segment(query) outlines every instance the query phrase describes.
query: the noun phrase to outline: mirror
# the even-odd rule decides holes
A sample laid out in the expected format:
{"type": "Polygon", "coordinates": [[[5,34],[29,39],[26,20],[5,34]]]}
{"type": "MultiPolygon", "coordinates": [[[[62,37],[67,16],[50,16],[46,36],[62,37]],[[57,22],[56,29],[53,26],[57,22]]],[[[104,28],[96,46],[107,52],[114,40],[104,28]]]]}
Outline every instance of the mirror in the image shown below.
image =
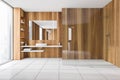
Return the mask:
{"type": "Polygon", "coordinates": [[[57,21],[53,20],[47,20],[43,21],[37,20],[32,20],[34,21],[29,21],[29,40],[55,40],[56,39],[57,29],[57,21]]]}

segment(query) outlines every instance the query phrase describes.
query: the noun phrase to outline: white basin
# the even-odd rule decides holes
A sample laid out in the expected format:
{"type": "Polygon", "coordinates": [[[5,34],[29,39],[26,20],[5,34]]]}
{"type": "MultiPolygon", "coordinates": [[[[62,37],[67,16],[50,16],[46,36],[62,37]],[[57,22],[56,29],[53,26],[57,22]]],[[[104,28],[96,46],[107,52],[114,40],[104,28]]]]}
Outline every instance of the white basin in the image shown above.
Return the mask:
{"type": "Polygon", "coordinates": [[[36,43],[36,46],[47,46],[47,44],[45,43],[36,43]]]}

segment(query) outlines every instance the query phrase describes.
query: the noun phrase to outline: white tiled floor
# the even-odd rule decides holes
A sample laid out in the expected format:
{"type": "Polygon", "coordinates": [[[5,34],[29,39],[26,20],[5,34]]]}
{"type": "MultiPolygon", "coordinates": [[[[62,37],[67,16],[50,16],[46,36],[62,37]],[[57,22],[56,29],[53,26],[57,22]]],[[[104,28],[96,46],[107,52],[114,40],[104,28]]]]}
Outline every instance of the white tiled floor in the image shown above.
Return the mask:
{"type": "Polygon", "coordinates": [[[8,60],[0,58],[0,65],[1,65],[5,63],[11,61],[9,60],[8,60]]]}
{"type": "Polygon", "coordinates": [[[50,58],[52,59],[45,58],[39,59],[41,58],[31,58],[27,59],[24,59],[20,61],[12,61],[8,63],[1,66],[0,67],[0,80],[120,80],[120,68],[119,68],[115,66],[110,63],[106,62],[103,60],[68,60],[56,59],[50,58]]]}

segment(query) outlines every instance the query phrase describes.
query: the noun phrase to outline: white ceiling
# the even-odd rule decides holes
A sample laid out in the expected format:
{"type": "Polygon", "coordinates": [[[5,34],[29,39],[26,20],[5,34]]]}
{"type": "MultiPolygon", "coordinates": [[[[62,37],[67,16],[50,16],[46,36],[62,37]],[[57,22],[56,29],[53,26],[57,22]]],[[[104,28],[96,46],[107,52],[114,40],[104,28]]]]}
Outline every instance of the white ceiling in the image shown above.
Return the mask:
{"type": "Polygon", "coordinates": [[[52,20],[54,21],[50,20],[51,21],[47,20],[43,21],[37,20],[32,21],[34,22],[40,26],[41,28],[46,29],[57,29],[57,21],[56,21],[52,20]]]}
{"type": "Polygon", "coordinates": [[[39,11],[43,12],[56,11],[61,11],[63,7],[64,8],[102,8],[110,2],[113,0],[3,0],[12,6],[15,7],[19,7],[26,11],[31,12],[41,12],[39,11]]]}

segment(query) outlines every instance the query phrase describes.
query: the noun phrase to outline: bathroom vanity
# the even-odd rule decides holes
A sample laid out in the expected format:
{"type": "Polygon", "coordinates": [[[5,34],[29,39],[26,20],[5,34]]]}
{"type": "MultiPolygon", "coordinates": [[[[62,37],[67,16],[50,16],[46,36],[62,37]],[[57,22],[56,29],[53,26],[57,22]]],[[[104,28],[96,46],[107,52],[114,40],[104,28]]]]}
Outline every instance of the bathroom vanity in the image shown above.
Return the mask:
{"type": "Polygon", "coordinates": [[[24,47],[23,51],[20,52],[44,52],[44,49],[42,48],[62,48],[62,45],[48,45],[44,46],[44,45],[39,46],[35,45],[31,46],[29,45],[25,45],[27,46],[21,46],[23,49],[24,47]],[[36,50],[32,50],[32,48],[40,48],[36,50]]]}
{"type": "Polygon", "coordinates": [[[21,50],[20,52],[28,58],[60,58],[62,55],[62,46],[58,37],[59,37],[59,27],[57,25],[57,20],[29,20],[29,38],[28,43],[21,45],[21,50]]]}
{"type": "Polygon", "coordinates": [[[20,52],[25,55],[26,55],[30,58],[60,58],[62,55],[62,45],[38,45],[40,46],[34,45],[24,45],[26,46],[21,46],[22,49],[24,49],[20,52]]]}
{"type": "Polygon", "coordinates": [[[26,54],[30,57],[28,58],[37,58],[35,57],[40,58],[59,58],[63,55],[61,54],[62,52],[61,53],[62,45],[43,45],[43,43],[41,44],[40,42],[40,45],[28,45],[22,46],[20,47],[24,49],[20,52],[26,54]]]}
{"type": "Polygon", "coordinates": [[[24,12],[21,8],[14,8],[14,33],[17,33],[15,34],[14,35],[14,60],[18,60],[26,58],[60,58],[62,55],[62,42],[60,36],[60,28],[62,24],[61,17],[61,13],[59,12],[48,12],[44,13],[42,12],[38,12],[34,14],[34,12],[32,13],[28,12],[24,12]],[[48,17],[49,16],[51,17],[48,17]]]}

